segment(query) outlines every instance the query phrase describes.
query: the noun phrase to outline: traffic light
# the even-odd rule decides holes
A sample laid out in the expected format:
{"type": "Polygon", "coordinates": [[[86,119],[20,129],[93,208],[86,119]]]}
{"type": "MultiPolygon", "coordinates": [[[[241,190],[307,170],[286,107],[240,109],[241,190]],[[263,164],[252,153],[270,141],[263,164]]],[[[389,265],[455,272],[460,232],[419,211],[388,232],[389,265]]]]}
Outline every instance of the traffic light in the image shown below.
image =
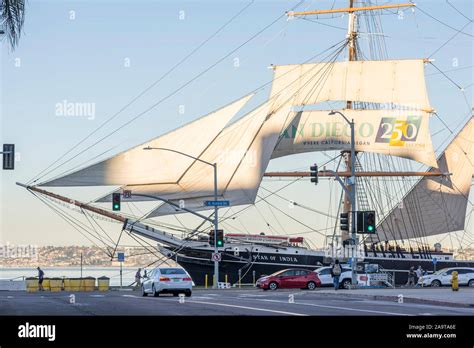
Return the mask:
{"type": "Polygon", "coordinates": [[[365,217],[365,227],[366,233],[374,233],[376,232],[375,217],[375,211],[367,211],[365,217]]]}
{"type": "Polygon", "coordinates": [[[222,230],[217,230],[217,246],[219,247],[223,247],[224,245],[224,231],[222,230]]]}
{"type": "Polygon", "coordinates": [[[209,232],[209,244],[211,247],[215,247],[215,231],[213,230],[209,232]]]}
{"type": "Polygon", "coordinates": [[[6,170],[12,170],[14,169],[15,155],[15,145],[13,144],[3,144],[3,153],[2,151],[3,157],[3,169],[6,170]]]}
{"type": "Polygon", "coordinates": [[[364,233],[371,234],[376,233],[375,211],[360,211],[358,212],[357,213],[357,233],[364,233]]]}
{"type": "Polygon", "coordinates": [[[317,186],[318,182],[318,168],[317,164],[314,164],[314,165],[310,167],[310,170],[311,182],[316,184],[317,186]]]}
{"type": "Polygon", "coordinates": [[[340,213],[340,229],[343,231],[349,231],[349,214],[347,213],[340,213]]]}
{"type": "Polygon", "coordinates": [[[113,211],[120,211],[121,207],[121,194],[119,193],[113,193],[112,196],[112,207],[113,211]]]}

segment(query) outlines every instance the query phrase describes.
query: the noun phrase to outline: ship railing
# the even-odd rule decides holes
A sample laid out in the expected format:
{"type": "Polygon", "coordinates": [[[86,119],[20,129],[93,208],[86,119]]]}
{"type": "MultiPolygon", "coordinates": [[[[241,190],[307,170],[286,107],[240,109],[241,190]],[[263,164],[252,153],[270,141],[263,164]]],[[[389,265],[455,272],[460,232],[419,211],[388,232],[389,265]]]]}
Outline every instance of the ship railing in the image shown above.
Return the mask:
{"type": "Polygon", "coordinates": [[[26,276],[20,276],[16,277],[7,279],[4,280],[12,281],[16,281],[14,280],[21,279],[23,282],[26,278],[26,276]]]}

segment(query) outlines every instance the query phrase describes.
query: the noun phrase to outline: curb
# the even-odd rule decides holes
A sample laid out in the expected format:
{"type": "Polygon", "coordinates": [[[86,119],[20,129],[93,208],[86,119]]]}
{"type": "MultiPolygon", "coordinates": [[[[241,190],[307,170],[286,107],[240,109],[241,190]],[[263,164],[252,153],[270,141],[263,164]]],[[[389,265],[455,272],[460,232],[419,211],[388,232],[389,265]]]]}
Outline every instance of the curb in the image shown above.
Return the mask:
{"type": "MultiPolygon", "coordinates": [[[[474,303],[460,303],[456,302],[442,301],[412,297],[403,296],[404,303],[410,303],[429,304],[443,306],[455,307],[470,308],[474,308],[474,303]]],[[[388,295],[379,295],[357,294],[340,294],[339,292],[338,296],[351,297],[356,297],[382,301],[391,301],[398,302],[398,296],[388,295]]],[[[320,293],[326,295],[332,295],[334,294],[328,293],[320,293]]]]}

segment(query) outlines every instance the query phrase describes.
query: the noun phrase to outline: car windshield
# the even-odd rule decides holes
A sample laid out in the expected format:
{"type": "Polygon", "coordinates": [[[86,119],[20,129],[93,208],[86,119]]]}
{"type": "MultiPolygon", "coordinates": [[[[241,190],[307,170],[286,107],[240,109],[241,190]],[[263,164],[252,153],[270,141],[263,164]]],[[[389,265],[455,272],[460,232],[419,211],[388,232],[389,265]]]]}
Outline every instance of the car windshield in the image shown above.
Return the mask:
{"type": "Polygon", "coordinates": [[[441,274],[447,272],[448,270],[449,269],[446,268],[442,269],[433,273],[434,274],[438,274],[436,275],[441,274]]]}
{"type": "Polygon", "coordinates": [[[167,275],[182,274],[186,274],[186,272],[182,269],[176,268],[172,268],[168,269],[160,269],[160,273],[163,275],[167,275]]]}

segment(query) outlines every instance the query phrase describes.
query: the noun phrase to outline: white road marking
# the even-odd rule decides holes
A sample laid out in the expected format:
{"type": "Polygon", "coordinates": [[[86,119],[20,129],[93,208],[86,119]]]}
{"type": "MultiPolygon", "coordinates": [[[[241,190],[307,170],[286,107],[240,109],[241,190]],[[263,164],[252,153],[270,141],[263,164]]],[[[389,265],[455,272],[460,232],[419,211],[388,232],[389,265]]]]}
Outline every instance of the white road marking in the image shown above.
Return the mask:
{"type": "Polygon", "coordinates": [[[214,299],[214,297],[200,296],[193,296],[193,299],[214,299]]]}
{"type": "Polygon", "coordinates": [[[135,295],[131,295],[125,294],[120,296],[125,297],[139,298],[143,298],[135,295]]]}
{"type": "Polygon", "coordinates": [[[239,308],[252,310],[256,311],[260,311],[269,312],[288,315],[299,316],[309,316],[306,314],[297,313],[282,311],[259,308],[244,306],[227,304],[217,303],[206,302],[200,301],[187,300],[186,302],[189,303],[194,303],[210,305],[228,307],[239,308]]]}
{"type": "MultiPolygon", "coordinates": [[[[362,309],[348,308],[335,306],[319,305],[307,303],[296,303],[292,303],[296,305],[301,305],[317,307],[326,308],[336,309],[350,311],[362,312],[373,313],[382,314],[406,316],[412,316],[414,315],[403,313],[398,313],[381,311],[369,310],[362,309]]],[[[272,300],[266,299],[254,299],[257,301],[263,301],[270,302],[283,303],[287,304],[289,302],[283,301],[272,300]]]]}
{"type": "Polygon", "coordinates": [[[264,297],[268,295],[260,294],[240,294],[237,296],[242,298],[253,297],[264,297]]]}
{"type": "Polygon", "coordinates": [[[7,296],[8,300],[9,299],[15,298],[12,296],[7,296]]]}
{"type": "Polygon", "coordinates": [[[106,296],[104,295],[100,295],[96,294],[94,295],[90,295],[90,297],[94,297],[101,298],[106,296]]]}

